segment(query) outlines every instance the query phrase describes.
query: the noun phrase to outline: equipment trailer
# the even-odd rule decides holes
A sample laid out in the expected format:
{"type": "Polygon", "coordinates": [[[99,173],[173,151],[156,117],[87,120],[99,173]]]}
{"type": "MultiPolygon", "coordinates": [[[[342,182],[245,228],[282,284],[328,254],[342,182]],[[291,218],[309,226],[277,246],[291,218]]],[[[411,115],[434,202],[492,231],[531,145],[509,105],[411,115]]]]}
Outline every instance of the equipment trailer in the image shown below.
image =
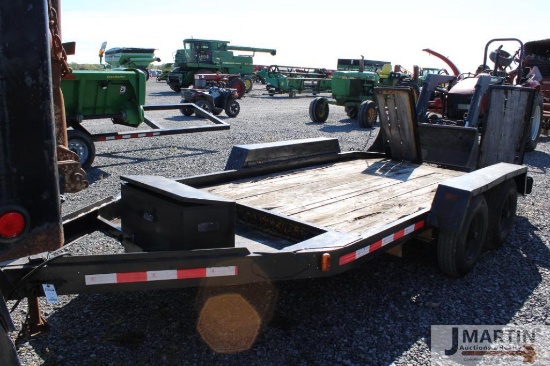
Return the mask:
{"type": "Polygon", "coordinates": [[[38,38],[36,30],[51,26],[45,2],[29,8],[24,1],[0,2],[0,14],[18,14],[0,21],[0,39],[17,34],[24,42],[0,42],[0,54],[13,56],[0,58],[0,78],[17,70],[26,70],[27,83],[20,83],[18,78],[6,78],[0,85],[0,144],[0,292],[0,365],[18,364],[8,332],[14,329],[5,301],[28,298],[30,325],[38,332],[43,325],[37,296],[51,295],[223,285],[332,276],[357,267],[382,252],[398,252],[401,245],[413,238],[438,238],[438,254],[440,269],[452,276],[463,276],[474,266],[483,248],[501,246],[511,230],[518,194],[529,194],[533,183],[522,163],[523,153],[516,151],[528,123],[533,89],[507,86],[489,87],[487,117],[483,135],[472,152],[476,170],[443,164],[441,155],[437,165],[431,165],[431,135],[460,141],[470,128],[417,124],[412,90],[405,88],[376,88],[375,95],[380,112],[381,130],[370,152],[341,152],[336,139],[315,139],[234,147],[224,172],[174,180],[150,176],[122,176],[121,196],[97,202],[61,218],[60,199],[61,168],[55,170],[57,159],[53,96],[51,71],[59,60],[50,63],[50,34],[38,38]],[[120,254],[81,255],[71,252],[71,244],[94,232],[118,239],[125,251],[120,254]],[[506,101],[508,109],[490,108],[506,101]]]}
{"type": "MultiPolygon", "coordinates": [[[[462,276],[472,269],[483,249],[501,245],[510,231],[515,214],[517,195],[529,193],[532,183],[524,166],[507,163],[492,164],[471,172],[421,162],[426,146],[420,146],[411,90],[378,90],[378,101],[388,98],[385,107],[399,105],[382,119],[383,152],[340,152],[337,140],[324,138],[234,147],[224,172],[175,180],[154,176],[122,176],[121,196],[95,203],[63,218],[64,248],[92,232],[99,231],[120,241],[126,251],[122,254],[68,256],[51,252],[3,263],[0,290],[10,300],[44,295],[44,286],[58,295],[65,294],[246,284],[264,281],[287,280],[332,276],[352,269],[385,252],[398,253],[402,244],[414,238],[438,238],[438,254],[440,269],[452,276],[462,276]],[[405,107],[399,106],[404,99],[409,101],[405,107]]],[[[491,152],[485,156],[481,152],[479,161],[490,161],[504,152],[491,152]]],[[[32,319],[40,319],[39,307],[29,307],[32,319]]],[[[519,159],[512,153],[510,160],[519,159]]]]}

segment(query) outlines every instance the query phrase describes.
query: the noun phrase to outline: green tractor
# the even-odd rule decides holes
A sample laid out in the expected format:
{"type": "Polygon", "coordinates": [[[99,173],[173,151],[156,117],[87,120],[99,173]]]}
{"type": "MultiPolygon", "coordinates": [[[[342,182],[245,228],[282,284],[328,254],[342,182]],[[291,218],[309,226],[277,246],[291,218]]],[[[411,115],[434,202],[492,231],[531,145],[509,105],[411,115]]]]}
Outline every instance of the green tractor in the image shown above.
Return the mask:
{"type": "MultiPolygon", "coordinates": [[[[235,56],[232,51],[264,52],[272,55],[276,55],[276,49],[271,49],[236,46],[230,46],[228,41],[193,39],[185,39],[183,42],[185,48],[177,50],[175,57],[174,70],[169,73],[167,79],[167,83],[173,91],[179,92],[181,88],[186,88],[194,84],[194,74],[211,74],[215,73],[232,74],[240,74],[244,83],[247,92],[252,89],[254,73],[253,64],[253,55],[241,55],[235,56]]],[[[228,85],[231,89],[235,86],[228,85]]]]}
{"type": "Polygon", "coordinates": [[[380,86],[392,86],[399,85],[406,80],[410,79],[410,75],[399,72],[394,72],[389,62],[359,59],[338,59],[338,70],[332,74],[332,100],[325,97],[318,97],[312,100],[309,107],[309,114],[312,121],[323,123],[327,120],[329,113],[329,105],[344,106],[347,116],[352,119],[357,119],[361,127],[366,128],[371,128],[376,121],[378,116],[376,105],[374,101],[374,88],[380,86]]]}
{"type": "Polygon", "coordinates": [[[151,48],[120,47],[110,49],[105,51],[107,42],[104,42],[101,47],[99,54],[100,60],[100,65],[102,62],[102,57],[105,56],[105,63],[109,64],[110,68],[114,70],[121,70],[133,68],[141,70],[145,75],[148,81],[150,74],[147,67],[153,62],[160,62],[161,58],[155,57],[154,53],[155,49],[151,48]]]}

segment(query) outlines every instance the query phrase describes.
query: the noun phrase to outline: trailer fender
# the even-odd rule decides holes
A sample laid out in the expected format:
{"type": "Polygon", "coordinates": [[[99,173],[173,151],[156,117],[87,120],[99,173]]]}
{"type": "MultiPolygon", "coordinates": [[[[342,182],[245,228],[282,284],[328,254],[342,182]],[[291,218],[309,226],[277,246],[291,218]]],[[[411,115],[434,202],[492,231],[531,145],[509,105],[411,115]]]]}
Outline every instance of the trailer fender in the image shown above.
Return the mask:
{"type": "Polygon", "coordinates": [[[525,194],[530,193],[532,186],[532,178],[527,176],[527,167],[506,163],[499,163],[450,179],[439,184],[435,194],[430,212],[427,219],[428,225],[447,231],[459,233],[463,225],[468,208],[474,197],[485,192],[499,184],[509,179],[513,178],[516,182],[518,189],[518,193],[525,194]]]}

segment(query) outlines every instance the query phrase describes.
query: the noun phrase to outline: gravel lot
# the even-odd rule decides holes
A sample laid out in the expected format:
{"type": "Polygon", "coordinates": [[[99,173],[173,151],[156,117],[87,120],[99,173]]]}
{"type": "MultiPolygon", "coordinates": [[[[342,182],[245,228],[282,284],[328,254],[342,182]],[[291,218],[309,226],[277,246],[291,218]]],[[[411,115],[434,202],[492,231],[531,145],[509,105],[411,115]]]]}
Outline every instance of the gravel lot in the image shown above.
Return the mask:
{"type": "MultiPolygon", "coordinates": [[[[550,162],[550,139],[545,135],[539,144],[537,151],[527,154],[525,161],[535,182],[533,194],[519,199],[518,218],[508,244],[497,251],[485,253],[472,273],[461,279],[450,279],[439,272],[433,251],[424,249],[402,258],[382,256],[355,270],[331,278],[249,286],[235,289],[247,293],[263,306],[266,320],[251,349],[233,354],[215,353],[202,339],[196,329],[197,311],[206,294],[201,289],[183,289],[163,291],[61,296],[61,303],[50,305],[42,301],[44,314],[51,327],[50,332],[31,339],[23,338],[18,341],[18,353],[24,365],[385,365],[430,364],[430,326],[438,324],[510,324],[550,328],[550,197],[548,169],[550,162]]],[[[264,96],[261,84],[256,84],[255,89],[241,101],[241,113],[236,119],[224,119],[231,124],[231,130],[193,134],[97,143],[97,158],[88,172],[90,188],[76,194],[68,194],[62,210],[66,213],[110,195],[116,195],[120,189],[120,174],[154,174],[174,178],[223,170],[232,145],[324,136],[339,138],[342,150],[363,150],[372,142],[379,129],[365,130],[347,118],[342,108],[333,106],[326,124],[311,123],[308,116],[309,94],[290,99],[282,94],[274,97],[264,96]]],[[[117,242],[98,234],[91,234],[72,249],[75,253],[113,253],[124,251],[117,242]]],[[[149,80],[147,104],[177,103],[181,98],[164,84],[149,80]]],[[[178,111],[150,112],[150,117],[167,127],[192,125],[205,122],[182,116],[178,111]]],[[[106,121],[91,121],[86,124],[92,131],[109,131],[116,127],[106,121]]],[[[27,312],[24,300],[13,313],[18,330],[27,312]]]]}

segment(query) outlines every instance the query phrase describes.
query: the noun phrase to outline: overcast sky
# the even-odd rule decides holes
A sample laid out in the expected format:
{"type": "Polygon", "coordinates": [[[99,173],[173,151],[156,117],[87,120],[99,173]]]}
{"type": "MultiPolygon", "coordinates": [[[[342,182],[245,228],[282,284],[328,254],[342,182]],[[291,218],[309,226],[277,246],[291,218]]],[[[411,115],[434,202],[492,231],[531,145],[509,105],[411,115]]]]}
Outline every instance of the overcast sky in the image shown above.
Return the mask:
{"type": "MultiPolygon", "coordinates": [[[[177,49],[182,48],[182,40],[190,37],[230,41],[234,45],[277,49],[277,56],[257,53],[254,58],[254,64],[273,64],[294,66],[336,68],[337,58],[361,58],[388,61],[412,70],[413,65],[428,67],[447,67],[443,62],[421,50],[429,48],[449,57],[462,72],[473,71],[482,62],[485,44],[492,38],[520,38],[523,42],[550,38],[550,0],[501,1],[487,0],[445,0],[433,1],[419,0],[337,1],[283,0],[271,1],[247,0],[221,1],[217,0],[201,1],[175,0],[150,1],[136,0],[96,0],[92,1],[62,0],[62,27],[63,41],[77,41],[76,55],[68,57],[70,62],[87,63],[99,63],[98,51],[102,42],[107,41],[107,49],[115,47],[140,47],[157,49],[155,55],[165,62],[173,62],[173,55],[177,49]]],[[[516,50],[505,47],[510,53],[516,50]]]]}

